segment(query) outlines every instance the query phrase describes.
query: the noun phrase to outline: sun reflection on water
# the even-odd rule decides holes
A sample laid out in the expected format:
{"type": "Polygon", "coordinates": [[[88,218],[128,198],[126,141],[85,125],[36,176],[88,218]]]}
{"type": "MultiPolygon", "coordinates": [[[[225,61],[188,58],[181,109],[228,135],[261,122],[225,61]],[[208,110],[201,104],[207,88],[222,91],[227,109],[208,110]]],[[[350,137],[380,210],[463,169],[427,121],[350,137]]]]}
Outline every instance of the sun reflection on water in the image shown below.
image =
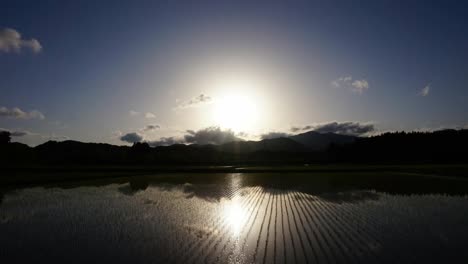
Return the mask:
{"type": "Polygon", "coordinates": [[[242,229],[245,224],[246,220],[246,216],[247,214],[245,208],[242,207],[239,197],[235,197],[230,201],[228,203],[224,209],[224,216],[226,220],[233,235],[238,236],[242,230],[242,229]]]}
{"type": "Polygon", "coordinates": [[[228,225],[231,232],[234,236],[239,236],[246,222],[247,214],[246,209],[242,203],[242,197],[239,192],[242,187],[242,175],[238,174],[231,174],[230,177],[230,185],[231,191],[233,196],[232,196],[231,200],[227,201],[223,211],[223,215],[228,225]]]}

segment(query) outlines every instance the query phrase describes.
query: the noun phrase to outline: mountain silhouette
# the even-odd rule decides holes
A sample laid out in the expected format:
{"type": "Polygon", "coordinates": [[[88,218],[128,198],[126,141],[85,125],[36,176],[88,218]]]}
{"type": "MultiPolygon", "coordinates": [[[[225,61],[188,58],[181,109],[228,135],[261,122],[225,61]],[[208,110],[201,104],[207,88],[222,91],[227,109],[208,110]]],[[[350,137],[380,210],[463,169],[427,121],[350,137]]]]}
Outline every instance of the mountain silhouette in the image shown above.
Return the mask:
{"type": "Polygon", "coordinates": [[[356,141],[357,137],[353,136],[336,134],[332,133],[321,133],[313,131],[302,133],[297,135],[291,136],[289,138],[301,144],[311,150],[323,150],[327,148],[332,144],[336,145],[340,145],[352,143],[356,141]]]}
{"type": "Polygon", "coordinates": [[[257,163],[266,164],[340,162],[363,163],[462,163],[468,162],[468,130],[444,130],[432,132],[392,132],[370,137],[358,137],[328,133],[308,132],[292,136],[254,141],[235,141],[219,145],[177,144],[166,146],[150,147],[148,143],[136,143],[132,146],[119,146],[101,143],[86,143],[69,140],[60,142],[50,141],[35,147],[30,147],[24,144],[11,142],[9,134],[3,135],[3,139],[0,143],[0,165],[6,167],[17,167],[33,165],[100,165],[107,164],[120,165],[143,164],[147,165],[202,164],[253,164],[257,163]]]}
{"type": "Polygon", "coordinates": [[[291,152],[304,151],[305,149],[304,145],[290,138],[286,138],[281,138],[266,139],[259,141],[236,141],[223,144],[215,147],[218,151],[233,153],[247,153],[261,151],[269,151],[278,152],[276,151],[291,152]]]}

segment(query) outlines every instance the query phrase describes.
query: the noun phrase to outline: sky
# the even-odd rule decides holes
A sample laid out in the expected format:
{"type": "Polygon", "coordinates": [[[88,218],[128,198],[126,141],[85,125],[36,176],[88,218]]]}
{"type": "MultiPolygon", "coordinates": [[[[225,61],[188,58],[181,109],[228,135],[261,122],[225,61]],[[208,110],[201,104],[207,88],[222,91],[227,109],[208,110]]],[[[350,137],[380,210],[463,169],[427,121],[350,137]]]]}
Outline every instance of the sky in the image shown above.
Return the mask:
{"type": "Polygon", "coordinates": [[[466,127],[468,123],[468,28],[468,4],[463,1],[311,1],[22,1],[3,1],[0,5],[0,129],[11,131],[14,140],[34,146],[49,140],[73,140],[127,145],[137,141],[146,141],[156,145],[176,143],[217,143],[235,138],[257,139],[312,130],[365,136],[388,131],[429,130],[466,127]]]}

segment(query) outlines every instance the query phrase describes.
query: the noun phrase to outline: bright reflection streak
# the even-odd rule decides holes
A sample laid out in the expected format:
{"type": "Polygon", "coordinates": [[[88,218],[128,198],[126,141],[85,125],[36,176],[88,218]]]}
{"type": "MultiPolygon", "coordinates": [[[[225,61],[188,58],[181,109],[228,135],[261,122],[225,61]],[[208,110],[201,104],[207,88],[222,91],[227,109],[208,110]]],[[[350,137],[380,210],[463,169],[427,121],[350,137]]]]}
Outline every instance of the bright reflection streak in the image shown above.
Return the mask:
{"type": "Polygon", "coordinates": [[[239,200],[236,196],[233,200],[229,201],[224,210],[224,216],[226,219],[229,225],[230,229],[233,234],[233,235],[238,236],[242,230],[242,229],[245,224],[246,220],[246,211],[242,206],[240,203],[240,198],[239,200]]]}
{"type": "Polygon", "coordinates": [[[240,235],[240,233],[246,222],[247,218],[247,212],[243,205],[242,206],[242,201],[241,197],[238,192],[242,186],[242,174],[232,174],[229,176],[231,181],[230,186],[231,190],[234,194],[233,198],[229,201],[227,201],[223,211],[223,215],[227,222],[233,235],[236,236],[240,235]]]}

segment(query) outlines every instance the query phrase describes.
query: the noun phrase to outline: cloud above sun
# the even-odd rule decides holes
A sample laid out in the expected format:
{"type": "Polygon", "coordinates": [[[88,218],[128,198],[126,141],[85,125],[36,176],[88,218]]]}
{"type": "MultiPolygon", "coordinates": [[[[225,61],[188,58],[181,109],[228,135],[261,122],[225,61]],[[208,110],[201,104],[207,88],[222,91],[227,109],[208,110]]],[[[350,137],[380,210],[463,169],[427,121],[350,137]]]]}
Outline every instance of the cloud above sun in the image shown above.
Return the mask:
{"type": "Polygon", "coordinates": [[[8,53],[12,52],[16,52],[18,53],[22,51],[22,49],[28,49],[34,53],[38,53],[42,50],[42,46],[38,40],[34,38],[30,39],[24,39],[18,31],[14,29],[8,28],[0,29],[0,52],[8,53]]]}

